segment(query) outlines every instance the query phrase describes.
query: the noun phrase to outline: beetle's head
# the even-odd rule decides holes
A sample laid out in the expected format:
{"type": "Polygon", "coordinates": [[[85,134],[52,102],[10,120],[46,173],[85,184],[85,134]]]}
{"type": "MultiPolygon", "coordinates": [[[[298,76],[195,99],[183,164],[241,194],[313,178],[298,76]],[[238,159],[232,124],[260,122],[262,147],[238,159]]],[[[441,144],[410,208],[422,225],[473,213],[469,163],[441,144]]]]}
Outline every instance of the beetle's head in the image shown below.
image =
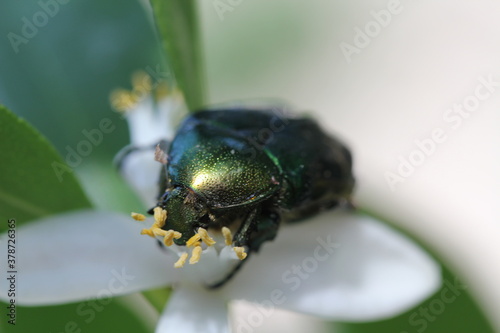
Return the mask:
{"type": "MultiPolygon", "coordinates": [[[[157,206],[148,212],[154,215],[153,226],[141,230],[141,234],[149,236],[162,241],[166,249],[172,249],[179,258],[173,266],[177,268],[184,267],[189,257],[189,264],[195,264],[199,262],[203,252],[212,259],[219,258],[224,262],[230,262],[229,266],[233,269],[237,266],[233,259],[244,260],[247,256],[247,249],[246,244],[240,244],[238,240],[234,241],[231,229],[217,221],[217,217],[210,214],[207,201],[190,188],[179,186],[168,188],[158,201],[157,206]],[[223,237],[223,241],[218,246],[213,246],[221,240],[219,237],[223,237]],[[216,235],[217,241],[211,237],[216,235]]],[[[145,221],[147,216],[137,213],[132,213],[132,218],[138,221],[145,221]]],[[[220,273],[220,266],[216,265],[215,270],[220,273]]],[[[212,273],[216,272],[211,270],[210,279],[213,279],[212,273]]]]}
{"type": "Polygon", "coordinates": [[[167,218],[163,230],[173,230],[181,233],[182,237],[173,241],[178,245],[185,245],[187,240],[194,236],[198,227],[206,227],[206,225],[201,221],[203,216],[206,215],[206,210],[201,202],[196,198],[194,193],[184,188],[177,187],[170,191],[166,192],[160,204],[161,207],[167,211],[167,218]]]}

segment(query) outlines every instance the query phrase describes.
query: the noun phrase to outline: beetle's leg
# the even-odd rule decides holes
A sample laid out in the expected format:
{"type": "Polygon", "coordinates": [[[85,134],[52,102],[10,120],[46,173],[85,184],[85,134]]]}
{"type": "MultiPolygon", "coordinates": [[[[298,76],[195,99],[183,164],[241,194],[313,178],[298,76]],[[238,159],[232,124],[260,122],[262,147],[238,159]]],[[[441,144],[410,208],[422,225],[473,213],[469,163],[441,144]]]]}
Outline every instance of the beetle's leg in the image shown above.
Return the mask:
{"type": "MultiPolygon", "coordinates": [[[[221,280],[213,284],[205,286],[208,288],[211,289],[216,289],[221,287],[226,283],[238,272],[245,262],[246,261],[240,261],[228,275],[227,275],[221,280]]],[[[248,260],[250,253],[249,253],[246,259],[244,260],[248,260]]]]}
{"type": "Polygon", "coordinates": [[[234,246],[240,246],[247,245],[249,248],[249,252],[246,259],[239,262],[231,272],[221,280],[207,287],[211,289],[215,289],[221,287],[233,277],[240,269],[251,254],[253,252],[257,252],[262,244],[267,241],[275,239],[280,221],[280,217],[278,213],[266,211],[262,212],[258,209],[254,209],[249,214],[240,227],[234,238],[234,246]]]}
{"type": "Polygon", "coordinates": [[[235,242],[234,243],[235,246],[249,246],[249,252],[257,252],[262,244],[267,241],[273,240],[276,236],[279,227],[280,219],[279,214],[265,210],[260,212],[260,209],[254,209],[247,217],[240,227],[234,238],[235,242]]]}
{"type": "Polygon", "coordinates": [[[255,231],[251,236],[249,243],[250,251],[258,252],[262,244],[268,241],[272,241],[276,236],[279,228],[280,222],[280,215],[274,212],[265,212],[260,215],[257,221],[255,231]]]}
{"type": "Polygon", "coordinates": [[[240,227],[234,236],[233,241],[235,246],[243,246],[248,245],[248,241],[252,232],[254,231],[256,225],[256,221],[259,211],[258,207],[254,209],[252,209],[241,224],[240,227]]]}
{"type": "Polygon", "coordinates": [[[248,260],[251,253],[251,247],[248,243],[251,233],[254,231],[257,217],[260,209],[256,208],[251,210],[240,226],[233,239],[233,245],[237,247],[245,245],[249,245],[249,252],[244,260],[239,261],[232,271],[227,274],[223,279],[213,284],[207,286],[207,288],[212,289],[216,289],[222,286],[227,282],[238,272],[245,262],[245,260],[248,260]]]}

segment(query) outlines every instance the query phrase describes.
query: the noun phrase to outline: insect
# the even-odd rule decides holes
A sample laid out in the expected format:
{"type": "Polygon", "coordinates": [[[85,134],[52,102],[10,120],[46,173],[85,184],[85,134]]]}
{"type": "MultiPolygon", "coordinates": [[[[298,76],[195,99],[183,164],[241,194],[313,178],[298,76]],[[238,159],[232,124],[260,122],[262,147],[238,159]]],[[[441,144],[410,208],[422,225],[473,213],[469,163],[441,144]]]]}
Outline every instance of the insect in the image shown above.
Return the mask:
{"type": "Polygon", "coordinates": [[[199,111],[187,117],[181,125],[171,143],[160,145],[160,159],[165,164],[160,177],[160,192],[157,205],[169,212],[163,229],[179,231],[183,236],[173,241],[178,245],[185,245],[199,228],[220,230],[223,226],[235,230],[233,241],[234,246],[248,248],[249,254],[258,251],[262,244],[275,238],[281,223],[296,222],[349,201],[355,183],[352,172],[352,160],[350,152],[340,141],[325,133],[313,119],[286,116],[278,110],[220,109],[199,111]]]}

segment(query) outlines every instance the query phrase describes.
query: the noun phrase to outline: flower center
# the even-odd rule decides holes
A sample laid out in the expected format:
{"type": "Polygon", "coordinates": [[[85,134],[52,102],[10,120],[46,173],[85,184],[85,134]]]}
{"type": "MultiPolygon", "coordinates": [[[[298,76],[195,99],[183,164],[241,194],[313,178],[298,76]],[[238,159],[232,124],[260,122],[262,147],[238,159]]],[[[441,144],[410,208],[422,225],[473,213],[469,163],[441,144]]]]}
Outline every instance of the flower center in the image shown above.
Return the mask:
{"type": "MultiPolygon", "coordinates": [[[[208,252],[210,248],[214,247],[217,243],[209,234],[207,230],[203,228],[199,228],[194,236],[187,241],[185,246],[181,246],[174,244],[173,240],[182,238],[182,234],[174,230],[163,230],[167,217],[167,211],[160,207],[154,207],[154,223],[150,228],[141,230],[141,234],[148,235],[154,238],[160,238],[165,246],[174,250],[174,251],[180,257],[174,265],[175,268],[179,268],[184,267],[189,256],[188,250],[191,250],[191,255],[189,259],[189,264],[195,264],[199,262],[204,252],[208,252]]],[[[222,253],[224,249],[231,248],[235,255],[240,260],[244,260],[247,256],[244,246],[234,247],[232,234],[229,228],[223,226],[220,231],[224,239],[225,246],[219,248],[218,254],[222,253]]],[[[147,217],[138,213],[132,213],[131,216],[137,221],[145,221],[147,217]]]]}

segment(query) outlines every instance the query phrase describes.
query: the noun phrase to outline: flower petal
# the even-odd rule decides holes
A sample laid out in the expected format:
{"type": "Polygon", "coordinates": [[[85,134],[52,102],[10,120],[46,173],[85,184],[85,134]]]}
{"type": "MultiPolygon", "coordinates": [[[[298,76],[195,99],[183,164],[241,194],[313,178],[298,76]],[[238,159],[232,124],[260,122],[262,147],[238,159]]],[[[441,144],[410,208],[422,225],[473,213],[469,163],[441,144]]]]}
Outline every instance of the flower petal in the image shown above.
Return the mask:
{"type": "MultiPolygon", "coordinates": [[[[55,304],[99,297],[108,297],[164,285],[177,280],[176,271],[172,268],[177,256],[170,256],[158,246],[156,240],[140,234],[141,225],[122,214],[87,210],[62,214],[40,220],[18,228],[16,234],[17,300],[19,304],[28,305],[55,304]]],[[[0,279],[0,299],[6,300],[7,279],[0,279]]],[[[0,245],[4,249],[7,245],[7,235],[3,233],[0,237],[0,245]]],[[[0,256],[0,267],[6,267],[6,256],[0,256]]]]}
{"type": "Polygon", "coordinates": [[[371,218],[343,210],[337,210],[324,213],[313,219],[281,228],[277,240],[265,245],[260,253],[252,256],[249,261],[238,274],[222,291],[227,297],[241,298],[287,309],[316,315],[331,319],[347,320],[351,321],[380,319],[396,315],[416,305],[437,289],[441,282],[440,269],[432,259],[410,240],[371,218]]]}
{"type": "Polygon", "coordinates": [[[120,170],[124,178],[139,195],[142,200],[148,208],[155,205],[159,189],[158,184],[162,165],[155,160],[155,145],[162,140],[167,140],[172,138],[174,134],[174,127],[179,121],[179,116],[186,112],[183,108],[183,100],[178,95],[173,93],[159,101],[155,108],[152,96],[146,97],[131,109],[125,113],[129,128],[132,148],[139,148],[139,150],[131,151],[123,157],[120,170]]]}
{"type": "Polygon", "coordinates": [[[320,318],[308,315],[276,308],[272,308],[245,301],[236,301],[230,303],[230,315],[233,332],[253,332],[257,333],[276,332],[296,333],[301,332],[328,333],[332,332],[330,323],[320,318]]]}
{"type": "Polygon", "coordinates": [[[157,113],[155,113],[153,99],[151,96],[147,96],[131,109],[125,113],[129,129],[131,143],[130,147],[140,149],[136,150],[128,151],[120,163],[120,170],[122,175],[129,184],[138,194],[147,207],[153,206],[159,191],[158,187],[158,183],[160,172],[162,166],[154,158],[155,145],[170,135],[172,131],[165,114],[168,114],[170,110],[163,108],[157,113]]]}
{"type": "Polygon", "coordinates": [[[154,102],[152,96],[147,96],[131,109],[125,112],[125,116],[127,120],[129,128],[131,144],[140,147],[149,145],[157,142],[172,134],[172,124],[168,122],[168,116],[173,110],[174,105],[164,103],[165,107],[155,110],[154,102]]]}
{"type": "Polygon", "coordinates": [[[154,159],[154,154],[155,150],[153,146],[149,149],[143,149],[129,153],[124,159],[121,166],[120,171],[123,177],[132,188],[138,195],[147,208],[153,207],[156,204],[159,191],[159,185],[158,187],[162,165],[154,159]]]}
{"type": "Polygon", "coordinates": [[[174,292],[168,304],[161,317],[156,330],[157,333],[181,332],[186,333],[228,333],[229,329],[226,304],[218,295],[216,292],[189,285],[190,286],[183,286],[174,292]]]}

